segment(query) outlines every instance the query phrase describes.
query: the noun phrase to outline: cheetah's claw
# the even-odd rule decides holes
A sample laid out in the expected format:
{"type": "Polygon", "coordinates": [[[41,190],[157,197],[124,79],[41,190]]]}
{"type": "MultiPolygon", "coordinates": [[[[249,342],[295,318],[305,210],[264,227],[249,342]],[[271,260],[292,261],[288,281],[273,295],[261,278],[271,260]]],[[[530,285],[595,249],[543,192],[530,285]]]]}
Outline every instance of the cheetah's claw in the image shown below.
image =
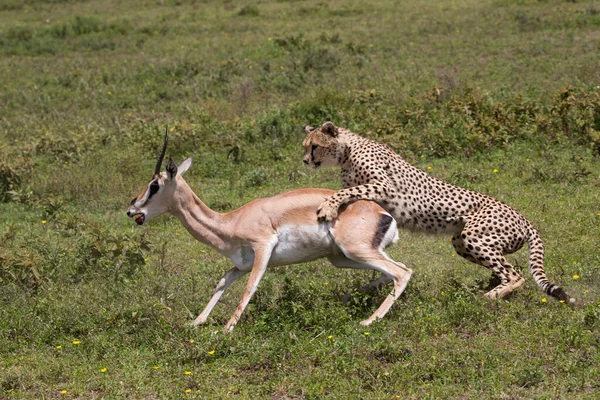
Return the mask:
{"type": "Polygon", "coordinates": [[[330,222],[335,219],[338,215],[337,206],[332,204],[328,202],[323,202],[317,211],[317,217],[318,221],[323,222],[330,222]]]}

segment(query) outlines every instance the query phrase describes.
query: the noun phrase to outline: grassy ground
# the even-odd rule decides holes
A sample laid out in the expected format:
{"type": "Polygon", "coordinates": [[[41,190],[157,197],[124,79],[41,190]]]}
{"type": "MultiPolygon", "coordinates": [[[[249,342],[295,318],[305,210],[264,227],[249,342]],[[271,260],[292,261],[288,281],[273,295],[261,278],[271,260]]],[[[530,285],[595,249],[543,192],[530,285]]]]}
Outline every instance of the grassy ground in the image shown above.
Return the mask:
{"type": "Polygon", "coordinates": [[[600,8],[593,1],[405,1],[320,1],[205,2],[189,0],[131,1],[6,0],[0,4],[0,241],[0,398],[515,398],[596,399],[600,390],[600,273],[598,188],[600,184],[600,8]],[[192,153],[195,162],[185,178],[207,204],[220,211],[230,210],[252,199],[299,187],[340,187],[337,170],[309,171],[301,167],[302,125],[329,120],[390,144],[411,162],[450,182],[489,194],[514,206],[534,222],[544,237],[547,275],[580,301],[575,310],[544,296],[528,274],[526,249],[511,257],[527,278],[526,284],[506,301],[484,301],[489,273],[454,256],[448,237],[403,233],[390,254],[416,271],[405,293],[385,318],[365,330],[358,323],[380,304],[386,292],[353,293],[349,306],[341,305],[340,295],[355,290],[371,277],[368,272],[337,270],[324,261],[270,270],[232,336],[220,331],[239,300],[244,283],[235,283],[204,328],[194,329],[187,325],[203,307],[229,262],[193,240],[173,218],[161,218],[140,229],[124,216],[128,200],[148,182],[165,126],[171,130],[170,154],[180,161],[192,153]]]}

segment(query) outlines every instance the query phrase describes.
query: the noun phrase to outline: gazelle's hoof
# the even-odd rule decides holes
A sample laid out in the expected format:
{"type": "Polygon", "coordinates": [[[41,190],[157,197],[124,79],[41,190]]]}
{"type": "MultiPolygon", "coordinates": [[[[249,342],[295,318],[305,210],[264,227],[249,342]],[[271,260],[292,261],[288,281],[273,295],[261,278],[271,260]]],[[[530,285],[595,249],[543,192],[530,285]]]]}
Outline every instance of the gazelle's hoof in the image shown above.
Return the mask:
{"type": "Polygon", "coordinates": [[[224,333],[227,334],[231,333],[233,331],[235,324],[235,323],[228,322],[225,326],[224,329],[224,333]]]}
{"type": "Polygon", "coordinates": [[[521,276],[518,280],[504,284],[502,284],[491,290],[484,295],[486,298],[494,300],[500,299],[506,296],[522,285],[526,280],[521,276]]]}
{"type": "Polygon", "coordinates": [[[191,326],[196,327],[197,327],[206,323],[207,319],[208,318],[199,318],[199,317],[190,323],[191,326]]]}

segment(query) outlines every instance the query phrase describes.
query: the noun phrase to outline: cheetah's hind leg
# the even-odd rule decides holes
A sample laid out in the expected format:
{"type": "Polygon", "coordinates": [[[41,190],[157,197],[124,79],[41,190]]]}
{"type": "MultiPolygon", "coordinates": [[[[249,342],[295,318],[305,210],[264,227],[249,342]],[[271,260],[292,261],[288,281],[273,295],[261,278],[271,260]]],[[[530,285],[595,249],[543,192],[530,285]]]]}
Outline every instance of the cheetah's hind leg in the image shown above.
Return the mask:
{"type": "Polygon", "coordinates": [[[492,271],[492,276],[497,278],[501,281],[498,285],[485,294],[485,297],[492,299],[497,299],[505,297],[524,283],[524,279],[503,256],[501,251],[482,245],[481,241],[473,241],[468,235],[455,234],[452,238],[452,243],[458,255],[470,261],[486,267],[492,271]]]}

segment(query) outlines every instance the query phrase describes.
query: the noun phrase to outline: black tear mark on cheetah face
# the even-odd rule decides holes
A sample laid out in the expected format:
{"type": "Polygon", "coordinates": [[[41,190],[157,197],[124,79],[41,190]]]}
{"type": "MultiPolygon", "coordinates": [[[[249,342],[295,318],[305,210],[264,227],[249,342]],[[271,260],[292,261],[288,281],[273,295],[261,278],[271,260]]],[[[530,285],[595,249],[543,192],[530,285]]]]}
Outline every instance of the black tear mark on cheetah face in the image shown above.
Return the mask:
{"type": "Polygon", "coordinates": [[[342,149],[338,141],[338,128],[330,121],[324,123],[321,127],[315,128],[308,126],[306,127],[307,135],[303,141],[304,153],[303,161],[305,165],[315,169],[321,167],[339,165],[341,159],[342,149]]]}

